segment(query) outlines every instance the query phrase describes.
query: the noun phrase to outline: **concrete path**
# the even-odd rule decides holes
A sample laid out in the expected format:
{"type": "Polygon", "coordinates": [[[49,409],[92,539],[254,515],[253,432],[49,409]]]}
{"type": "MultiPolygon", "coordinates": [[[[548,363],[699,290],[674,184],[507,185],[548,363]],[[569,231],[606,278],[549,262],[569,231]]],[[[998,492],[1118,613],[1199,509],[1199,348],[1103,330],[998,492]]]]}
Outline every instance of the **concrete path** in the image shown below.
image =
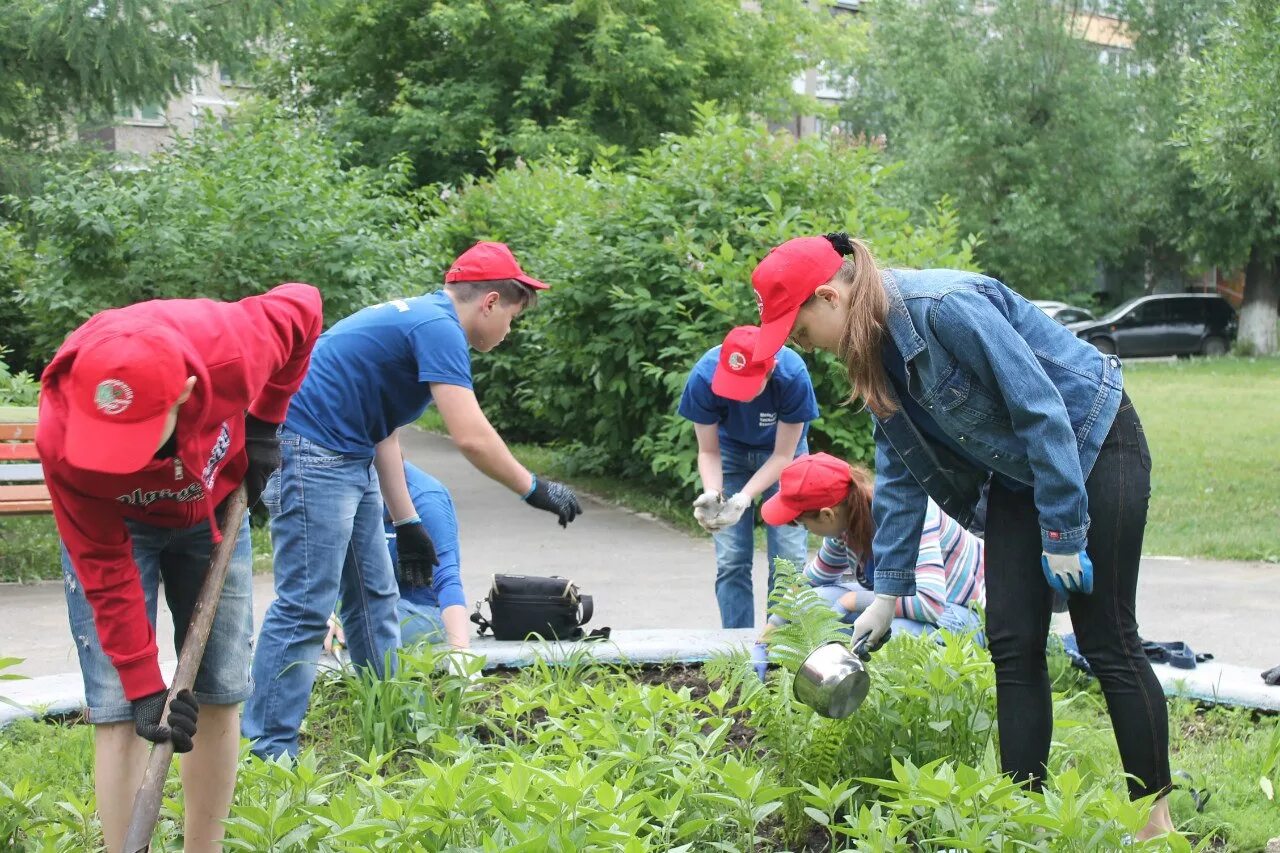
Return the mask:
{"type": "MultiPolygon", "coordinates": [[[[618,629],[671,628],[719,628],[714,592],[714,554],[709,537],[691,537],[654,519],[584,497],[585,514],[563,531],[551,515],[524,506],[512,493],[477,473],[442,436],[411,431],[403,438],[406,456],[449,486],[457,505],[462,541],[464,586],[471,603],[484,596],[493,573],[559,574],[576,580],[584,592],[595,596],[596,610],[591,627],[608,625],[618,629]]],[[[1151,640],[1185,640],[1197,651],[1214,652],[1218,661],[1263,669],[1280,664],[1280,633],[1276,629],[1276,603],[1280,585],[1280,565],[1154,558],[1144,559],[1138,609],[1142,635],[1151,640]]],[[[12,671],[32,677],[73,672],[79,667],[67,624],[60,582],[27,585],[0,585],[0,655],[26,659],[12,671]]],[[[159,638],[162,660],[174,660],[171,621],[161,599],[159,638]]],[[[273,594],[270,576],[259,576],[255,588],[255,609],[259,623],[273,594]]],[[[756,564],[757,600],[762,602],[765,557],[761,553],[756,564]]],[[[1070,631],[1069,624],[1055,623],[1056,628],[1070,631]]]]}

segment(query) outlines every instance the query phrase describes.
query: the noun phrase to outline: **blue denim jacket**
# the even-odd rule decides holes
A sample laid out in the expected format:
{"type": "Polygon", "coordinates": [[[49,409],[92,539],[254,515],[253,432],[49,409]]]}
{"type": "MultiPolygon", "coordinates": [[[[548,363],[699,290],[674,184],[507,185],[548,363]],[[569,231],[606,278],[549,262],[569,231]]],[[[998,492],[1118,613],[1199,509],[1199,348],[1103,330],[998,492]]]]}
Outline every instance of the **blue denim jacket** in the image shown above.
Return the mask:
{"type": "Polygon", "coordinates": [[[969,272],[937,269],[920,271],[890,270],[882,274],[889,301],[887,324],[891,344],[897,346],[907,365],[909,393],[969,455],[984,463],[984,469],[925,438],[901,411],[875,423],[877,477],[873,508],[877,528],[873,545],[876,562],[875,588],[879,594],[913,595],[915,563],[928,497],[964,526],[970,525],[982,485],[993,471],[1032,487],[1040,517],[1043,549],[1051,553],[1077,553],[1085,548],[1089,523],[1085,482],[1118,410],[1124,386],[1118,358],[1101,354],[996,279],[969,272]]]}

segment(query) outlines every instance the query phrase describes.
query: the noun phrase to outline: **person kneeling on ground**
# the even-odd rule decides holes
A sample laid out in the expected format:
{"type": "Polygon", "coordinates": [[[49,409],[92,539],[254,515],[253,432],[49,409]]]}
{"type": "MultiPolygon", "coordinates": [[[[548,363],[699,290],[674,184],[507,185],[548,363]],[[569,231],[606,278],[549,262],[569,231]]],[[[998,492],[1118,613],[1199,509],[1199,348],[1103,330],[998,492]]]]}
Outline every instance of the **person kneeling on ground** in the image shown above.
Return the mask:
{"type": "MultiPolygon", "coordinates": [[[[873,602],[874,563],[871,546],[876,526],[871,512],[873,492],[872,477],[864,468],[850,465],[823,452],[799,457],[782,472],[779,492],[762,506],[762,516],[769,525],[799,524],[813,534],[825,537],[817,556],[805,567],[804,576],[843,619],[850,624],[873,602]]],[[[985,604],[984,569],[984,543],[929,501],[916,561],[914,595],[898,597],[891,630],[916,635],[935,633],[940,627],[957,633],[974,632],[981,638],[981,620],[973,606],[985,604]]],[[[774,616],[770,625],[782,624],[774,616]]]]}
{"type": "MultiPolygon", "coordinates": [[[[438,564],[435,568],[430,586],[411,586],[400,580],[398,611],[401,626],[402,646],[407,647],[423,642],[437,643],[446,640],[451,648],[465,650],[470,647],[470,623],[460,573],[460,547],[455,509],[449,492],[441,482],[407,461],[404,465],[406,481],[413,504],[435,546],[438,564]]],[[[383,511],[387,544],[393,564],[397,563],[396,531],[389,511],[383,511]]],[[[330,633],[324,643],[325,651],[332,651],[335,644],[345,645],[345,635],[335,617],[330,617],[330,633]]]]}
{"type": "Polygon", "coordinates": [[[159,665],[155,627],[160,581],[174,620],[175,646],[181,650],[216,542],[221,542],[221,507],[242,481],[252,508],[280,457],[276,429],[303,377],[322,322],[320,293],[308,284],[288,284],[229,305],[205,299],[152,301],[99,313],[70,335],[43,374],[36,440],[62,545],[64,585],[85,691],[88,721],[94,726],[97,807],[108,852],[123,846],[134,799],[145,773],[149,742],[171,741],[181,757],[185,851],[219,850],[235,784],[239,744],[238,705],[249,696],[252,637],[252,558],[248,514],[242,519],[210,635],[191,691],[179,691],[162,721],[168,690],[159,665]]]}

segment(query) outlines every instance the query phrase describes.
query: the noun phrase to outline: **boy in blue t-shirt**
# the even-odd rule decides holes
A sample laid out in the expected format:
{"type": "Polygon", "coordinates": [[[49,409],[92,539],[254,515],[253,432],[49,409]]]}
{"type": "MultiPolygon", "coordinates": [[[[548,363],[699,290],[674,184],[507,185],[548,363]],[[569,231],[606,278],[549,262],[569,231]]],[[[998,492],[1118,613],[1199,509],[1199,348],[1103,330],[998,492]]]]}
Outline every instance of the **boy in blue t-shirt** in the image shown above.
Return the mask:
{"type": "MultiPolygon", "coordinates": [[[[759,329],[751,325],[731,329],[721,346],[714,347],[701,357],[688,378],[679,407],[679,414],[694,422],[698,445],[698,467],[704,491],[694,503],[694,516],[701,525],[713,533],[717,560],[716,593],[723,628],[754,627],[752,570],[754,550],[754,501],[775,494],[781,472],[796,456],[807,453],[807,424],[818,417],[816,399],[807,368],[798,354],[786,348],[764,362],[752,360],[759,329]]],[[[805,566],[807,533],[801,526],[766,526],[770,591],[773,585],[775,559],[781,557],[799,568],[805,566]]]]}
{"type": "Polygon", "coordinates": [[[522,497],[527,504],[554,514],[564,527],[582,511],[574,494],[567,486],[535,477],[516,460],[479,407],[472,385],[469,347],[486,353],[505,340],[513,321],[547,286],[525,274],[505,244],[481,242],[459,257],[447,273],[443,291],[367,307],[335,324],[317,342],[305,380],[292,401],[280,434],[282,465],[264,495],[271,513],[276,600],[270,605],[260,632],[253,662],[254,691],[245,707],[241,729],[255,754],[266,758],[298,753],[298,730],[311,692],[329,616],[338,600],[352,662],[381,674],[401,643],[396,569],[403,584],[416,588],[431,584],[438,556],[407,489],[398,429],[415,421],[432,402],[436,405],[455,444],[472,464],[522,497]],[[398,558],[394,569],[386,545],[382,521],[384,505],[394,521],[398,558]]]}
{"type": "MultiPolygon", "coordinates": [[[[415,587],[400,583],[398,609],[403,645],[409,646],[425,640],[433,643],[445,640],[454,649],[468,649],[470,642],[470,624],[460,572],[460,547],[455,509],[449,492],[441,482],[407,461],[404,466],[406,480],[412,501],[435,547],[439,563],[435,568],[430,586],[415,587]]],[[[383,521],[389,553],[393,563],[397,560],[396,530],[389,513],[384,513],[383,521]]],[[[330,637],[345,645],[345,633],[332,621],[330,637]]],[[[325,648],[329,650],[330,642],[326,639],[325,648]]]]}

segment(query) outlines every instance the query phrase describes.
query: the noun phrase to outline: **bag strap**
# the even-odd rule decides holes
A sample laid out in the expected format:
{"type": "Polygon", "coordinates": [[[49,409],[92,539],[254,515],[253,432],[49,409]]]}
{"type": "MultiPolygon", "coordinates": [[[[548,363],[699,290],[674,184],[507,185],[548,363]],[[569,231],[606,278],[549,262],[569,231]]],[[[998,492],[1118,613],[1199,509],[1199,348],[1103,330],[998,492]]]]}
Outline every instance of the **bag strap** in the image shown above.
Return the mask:
{"type": "Polygon", "coordinates": [[[488,599],[486,598],[476,603],[474,612],[470,614],[469,620],[478,626],[477,636],[484,637],[486,629],[492,631],[492,625],[490,621],[484,618],[481,612],[481,608],[488,599]]]}
{"type": "Polygon", "coordinates": [[[581,595],[579,599],[581,611],[578,621],[579,626],[584,625],[591,620],[594,610],[593,597],[589,595],[581,595]]]}

